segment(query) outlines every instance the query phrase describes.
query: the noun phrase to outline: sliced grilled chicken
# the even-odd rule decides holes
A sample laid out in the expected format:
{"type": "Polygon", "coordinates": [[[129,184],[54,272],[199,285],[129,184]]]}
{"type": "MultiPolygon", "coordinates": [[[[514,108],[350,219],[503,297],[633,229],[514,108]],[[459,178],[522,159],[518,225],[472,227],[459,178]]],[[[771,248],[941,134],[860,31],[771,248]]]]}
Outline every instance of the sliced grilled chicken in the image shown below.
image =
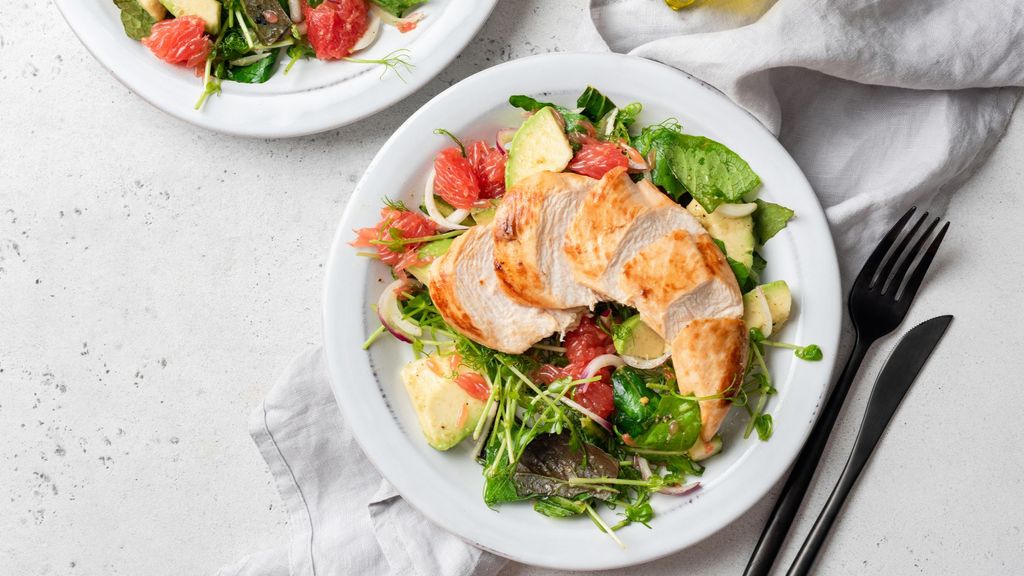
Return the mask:
{"type": "Polygon", "coordinates": [[[501,288],[494,270],[494,245],[492,224],[474,226],[454,241],[447,253],[434,262],[429,286],[431,297],[444,319],[462,334],[487,347],[507,353],[522,353],[538,341],[556,332],[563,332],[578,321],[579,312],[525,306],[509,298],[501,288]]]}
{"type": "Polygon", "coordinates": [[[605,273],[617,254],[620,245],[640,216],[648,212],[674,203],[650,184],[640,186],[633,183],[624,169],[617,168],[608,172],[587,195],[580,209],[568,227],[563,250],[578,282],[610,298],[615,286],[605,284],[605,273]]]}
{"type": "Polygon", "coordinates": [[[717,431],[731,406],[730,398],[734,396],[742,382],[747,360],[748,347],[746,326],[741,318],[730,317],[726,318],[700,318],[687,323],[672,340],[672,357],[680,394],[692,394],[698,398],[719,395],[723,397],[699,401],[702,423],[701,437],[706,441],[710,441],[717,431]]]}
{"type": "Polygon", "coordinates": [[[562,309],[592,306],[601,299],[593,290],[577,282],[563,250],[567,228],[580,209],[587,194],[597,181],[588,177],[571,173],[542,172],[519,181],[504,197],[494,219],[494,268],[501,287],[509,297],[526,306],[562,309]]]}
{"type": "MultiPolygon", "coordinates": [[[[624,291],[622,283],[624,267],[651,244],[676,231],[681,231],[696,236],[707,236],[706,232],[696,218],[686,210],[663,195],[668,202],[662,202],[658,207],[641,213],[619,243],[615,255],[608,264],[600,280],[603,291],[610,299],[632,306],[630,294],[624,291]]],[[[649,187],[657,194],[662,194],[651,184],[645,180],[636,185],[641,188],[649,187]]],[[[674,270],[676,265],[671,265],[667,270],[674,270]]]]}
{"type": "Polygon", "coordinates": [[[724,256],[706,232],[693,235],[685,229],[676,229],[645,246],[623,265],[618,281],[618,288],[622,295],[619,301],[636,308],[648,325],[670,342],[687,323],[699,318],[741,318],[743,314],[742,296],[734,276],[724,256]]]}

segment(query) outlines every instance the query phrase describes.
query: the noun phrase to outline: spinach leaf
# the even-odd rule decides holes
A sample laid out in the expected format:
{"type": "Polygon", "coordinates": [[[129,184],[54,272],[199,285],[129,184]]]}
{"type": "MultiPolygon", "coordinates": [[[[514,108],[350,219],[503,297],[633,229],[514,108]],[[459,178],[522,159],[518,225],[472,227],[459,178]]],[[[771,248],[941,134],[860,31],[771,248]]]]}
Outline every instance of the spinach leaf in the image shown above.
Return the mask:
{"type": "Polygon", "coordinates": [[[375,4],[397,17],[401,17],[408,11],[427,2],[427,0],[372,0],[374,4],[375,4]]]}
{"type": "Polygon", "coordinates": [[[636,444],[642,448],[660,450],[681,451],[689,449],[698,438],[701,428],[701,419],[699,405],[693,397],[684,397],[673,394],[667,394],[661,398],[652,420],[653,424],[641,435],[635,439],[636,444]]]}
{"type": "Polygon", "coordinates": [[[762,245],[787,226],[788,221],[795,215],[794,211],[783,206],[758,199],[756,202],[758,207],[752,215],[753,219],[755,236],[758,244],[762,245]]]}
{"type": "Polygon", "coordinates": [[[717,142],[704,137],[681,134],[675,134],[674,143],[669,153],[669,162],[672,173],[685,187],[688,192],[711,214],[721,203],[733,203],[742,201],[743,197],[760,185],[760,179],[743,159],[727,147],[717,142]]]}
{"type": "Polygon", "coordinates": [[[534,505],[535,511],[547,516],[557,518],[562,518],[574,516],[584,513],[586,510],[586,502],[582,500],[575,500],[558,496],[549,496],[537,500],[534,505]]]}
{"type": "Polygon", "coordinates": [[[678,201],[687,191],[671,169],[671,155],[676,143],[676,138],[681,135],[675,126],[667,125],[655,125],[646,127],[633,141],[633,145],[646,159],[652,150],[654,151],[654,165],[652,169],[651,176],[653,183],[661,187],[669,196],[678,201]]]}
{"type": "Polygon", "coordinates": [[[634,438],[642,434],[654,417],[661,396],[649,389],[642,374],[636,369],[629,367],[621,367],[612,374],[613,396],[615,407],[614,424],[618,429],[634,438]]]}
{"type": "Polygon", "coordinates": [[[137,0],[114,0],[114,4],[121,10],[120,17],[125,32],[128,37],[137,40],[150,36],[151,29],[156,20],[152,15],[141,6],[137,0]]]}
{"type": "Polygon", "coordinates": [[[740,262],[735,260],[727,255],[725,243],[720,240],[712,238],[713,241],[726,258],[727,262],[732,270],[742,293],[749,289],[748,285],[752,280],[752,275],[751,271],[747,266],[740,262]]]}
{"type": "Polygon", "coordinates": [[[593,122],[597,122],[603,118],[617,107],[614,103],[593,87],[588,86],[577,100],[577,108],[582,109],[582,114],[593,122]]]}
{"type": "Polygon", "coordinates": [[[265,82],[273,75],[277,58],[278,51],[271,51],[269,56],[249,65],[238,67],[228,67],[226,78],[233,81],[252,84],[265,82]]]}
{"type": "Polygon", "coordinates": [[[545,107],[552,107],[561,115],[565,123],[565,129],[567,133],[571,134],[575,133],[582,134],[588,133],[591,126],[589,120],[583,115],[563,107],[550,103],[539,101],[531,97],[523,95],[514,95],[509,97],[509,104],[517,108],[530,112],[535,112],[545,107]]]}

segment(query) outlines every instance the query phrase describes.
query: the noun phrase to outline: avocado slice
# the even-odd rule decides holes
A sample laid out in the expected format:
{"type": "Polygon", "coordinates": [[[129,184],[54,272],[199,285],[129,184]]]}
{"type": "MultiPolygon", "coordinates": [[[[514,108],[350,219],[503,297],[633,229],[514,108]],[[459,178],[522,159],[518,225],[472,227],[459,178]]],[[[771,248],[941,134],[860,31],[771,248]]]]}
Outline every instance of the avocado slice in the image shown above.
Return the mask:
{"type": "Polygon", "coordinates": [[[218,34],[221,24],[221,3],[217,0],[159,0],[162,5],[176,17],[188,15],[194,15],[203,19],[206,25],[206,32],[213,34],[218,34]]]}
{"type": "Polygon", "coordinates": [[[506,166],[506,190],[510,190],[515,183],[531,175],[544,171],[561,172],[573,158],[573,151],[562,125],[552,107],[545,107],[536,112],[523,123],[513,138],[506,166]]]}
{"type": "Polygon", "coordinates": [[[418,417],[421,429],[429,445],[438,450],[444,451],[452,448],[472,433],[484,410],[485,402],[471,396],[450,378],[449,360],[435,356],[428,356],[409,363],[401,370],[401,376],[418,417]]]}
{"type": "Polygon", "coordinates": [[[629,318],[614,328],[613,333],[613,343],[616,350],[620,355],[629,356],[649,360],[661,357],[666,352],[666,342],[659,334],[643,322],[639,314],[629,318]]]}
{"type": "Polygon", "coordinates": [[[408,267],[407,270],[418,280],[425,285],[429,285],[430,279],[430,271],[434,260],[447,252],[453,241],[452,237],[429,242],[417,249],[417,254],[421,260],[428,260],[431,262],[421,265],[408,267]]]}
{"type": "Polygon", "coordinates": [[[475,223],[479,225],[486,225],[493,221],[496,214],[496,206],[491,206],[471,213],[475,223]]]}
{"type": "Polygon", "coordinates": [[[790,289],[785,281],[779,280],[758,286],[743,296],[744,306],[744,320],[748,328],[759,328],[766,337],[778,331],[782,325],[790,316],[792,301],[790,289]]]}
{"type": "Polygon", "coordinates": [[[743,295],[744,313],[744,322],[749,330],[756,328],[766,337],[771,335],[774,327],[771,312],[764,294],[760,286],[759,286],[743,295]]]}
{"type": "Polygon", "coordinates": [[[166,16],[167,12],[166,8],[161,4],[159,0],[137,0],[137,3],[157,21],[163,20],[166,16]]]}
{"type": "Polygon", "coordinates": [[[716,434],[711,440],[706,442],[699,438],[692,447],[688,450],[688,454],[691,459],[696,462],[706,459],[720,452],[723,446],[723,442],[721,436],[716,434]]]}
{"type": "Polygon", "coordinates": [[[759,286],[766,300],[772,317],[773,325],[773,331],[778,331],[781,325],[788,320],[791,311],[792,299],[790,289],[785,281],[779,280],[759,286]]]}
{"type": "Polygon", "coordinates": [[[726,246],[726,255],[750,269],[753,264],[753,253],[755,242],[752,216],[746,216],[734,218],[724,216],[715,212],[708,214],[696,200],[692,200],[686,208],[696,218],[714,239],[721,241],[726,246]]]}

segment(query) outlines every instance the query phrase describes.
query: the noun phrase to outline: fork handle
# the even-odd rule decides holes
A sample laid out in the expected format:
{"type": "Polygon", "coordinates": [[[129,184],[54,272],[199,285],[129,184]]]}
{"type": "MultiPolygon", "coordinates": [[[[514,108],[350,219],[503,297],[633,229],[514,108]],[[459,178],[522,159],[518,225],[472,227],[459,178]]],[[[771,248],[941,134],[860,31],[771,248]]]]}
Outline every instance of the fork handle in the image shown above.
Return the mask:
{"type": "Polygon", "coordinates": [[[800,453],[772,511],[744,572],[744,576],[767,576],[785,541],[787,534],[800,507],[851,385],[873,341],[858,336],[853,349],[814,426],[806,443],[800,453]]]}

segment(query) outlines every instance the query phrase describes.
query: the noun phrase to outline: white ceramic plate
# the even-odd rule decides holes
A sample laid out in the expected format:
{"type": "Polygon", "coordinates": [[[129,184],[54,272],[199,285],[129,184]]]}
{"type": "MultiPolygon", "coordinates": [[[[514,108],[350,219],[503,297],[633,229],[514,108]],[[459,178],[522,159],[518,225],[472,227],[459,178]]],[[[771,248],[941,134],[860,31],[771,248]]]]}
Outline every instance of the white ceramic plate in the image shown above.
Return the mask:
{"type": "Polygon", "coordinates": [[[376,42],[369,48],[356,54],[355,58],[378,59],[399,48],[408,48],[414,69],[403,73],[404,81],[390,71],[381,79],[382,68],[378,65],[310,60],[300,62],[286,75],[282,74],[283,62],[274,77],[264,84],[250,85],[224,81],[221,95],[211,97],[200,112],[193,109],[203,89],[202,81],[189,70],[169,65],[157,59],[140,43],[125,36],[116,6],[109,0],[56,0],[57,5],[74,32],[98,61],[131,90],[158,108],[178,118],[215,131],[242,136],[273,138],[307,135],[343,126],[373,114],[401,100],[421,87],[446,67],[469,42],[485,22],[497,0],[431,0],[417,10],[427,15],[414,31],[402,35],[393,26],[384,26],[376,42]]]}
{"type": "Polygon", "coordinates": [[[386,143],[366,171],[344,213],[329,257],[324,294],[324,336],[335,396],[365,453],[408,501],[436,523],[480,547],[520,562],[554,568],[584,570],[606,569],[645,562],[691,546],[733,521],[767,493],[795,458],[815,418],[818,404],[828,385],[840,332],[840,282],[831,236],[817,199],[795,162],[765,128],[722,95],[669,67],[639,58],[610,54],[551,54],[516,60],[481,72],[444,91],[412,116],[386,143]],[[510,94],[534,95],[569,106],[589,83],[621,105],[638,100],[645,106],[638,126],[678,118],[686,131],[723,142],[745,158],[765,183],[759,197],[793,207],[798,217],[767,245],[768,277],[787,279],[795,296],[794,316],[781,336],[788,341],[820,344],[827,358],[817,363],[802,362],[784,350],[768,354],[779,394],[768,404],[776,425],[769,442],[742,438],[743,418],[735,409],[723,430],[726,450],[707,462],[701,490],[688,497],[655,496],[653,530],[632,526],[618,533],[628,548],[622,551],[587,519],[555,520],[535,513],[529,504],[504,505],[496,512],[483,504],[481,467],[471,459],[467,445],[442,454],[425,443],[398,374],[402,365],[412,357],[409,347],[390,338],[376,343],[368,354],[359,345],[379,324],[369,307],[391,277],[383,265],[363,259],[348,245],[353,229],[377,223],[383,195],[394,197],[406,191],[405,199],[416,206],[434,155],[451,142],[430,132],[441,126],[466,139],[492,138],[497,128],[517,125],[522,116],[506,103],[510,94]]]}

